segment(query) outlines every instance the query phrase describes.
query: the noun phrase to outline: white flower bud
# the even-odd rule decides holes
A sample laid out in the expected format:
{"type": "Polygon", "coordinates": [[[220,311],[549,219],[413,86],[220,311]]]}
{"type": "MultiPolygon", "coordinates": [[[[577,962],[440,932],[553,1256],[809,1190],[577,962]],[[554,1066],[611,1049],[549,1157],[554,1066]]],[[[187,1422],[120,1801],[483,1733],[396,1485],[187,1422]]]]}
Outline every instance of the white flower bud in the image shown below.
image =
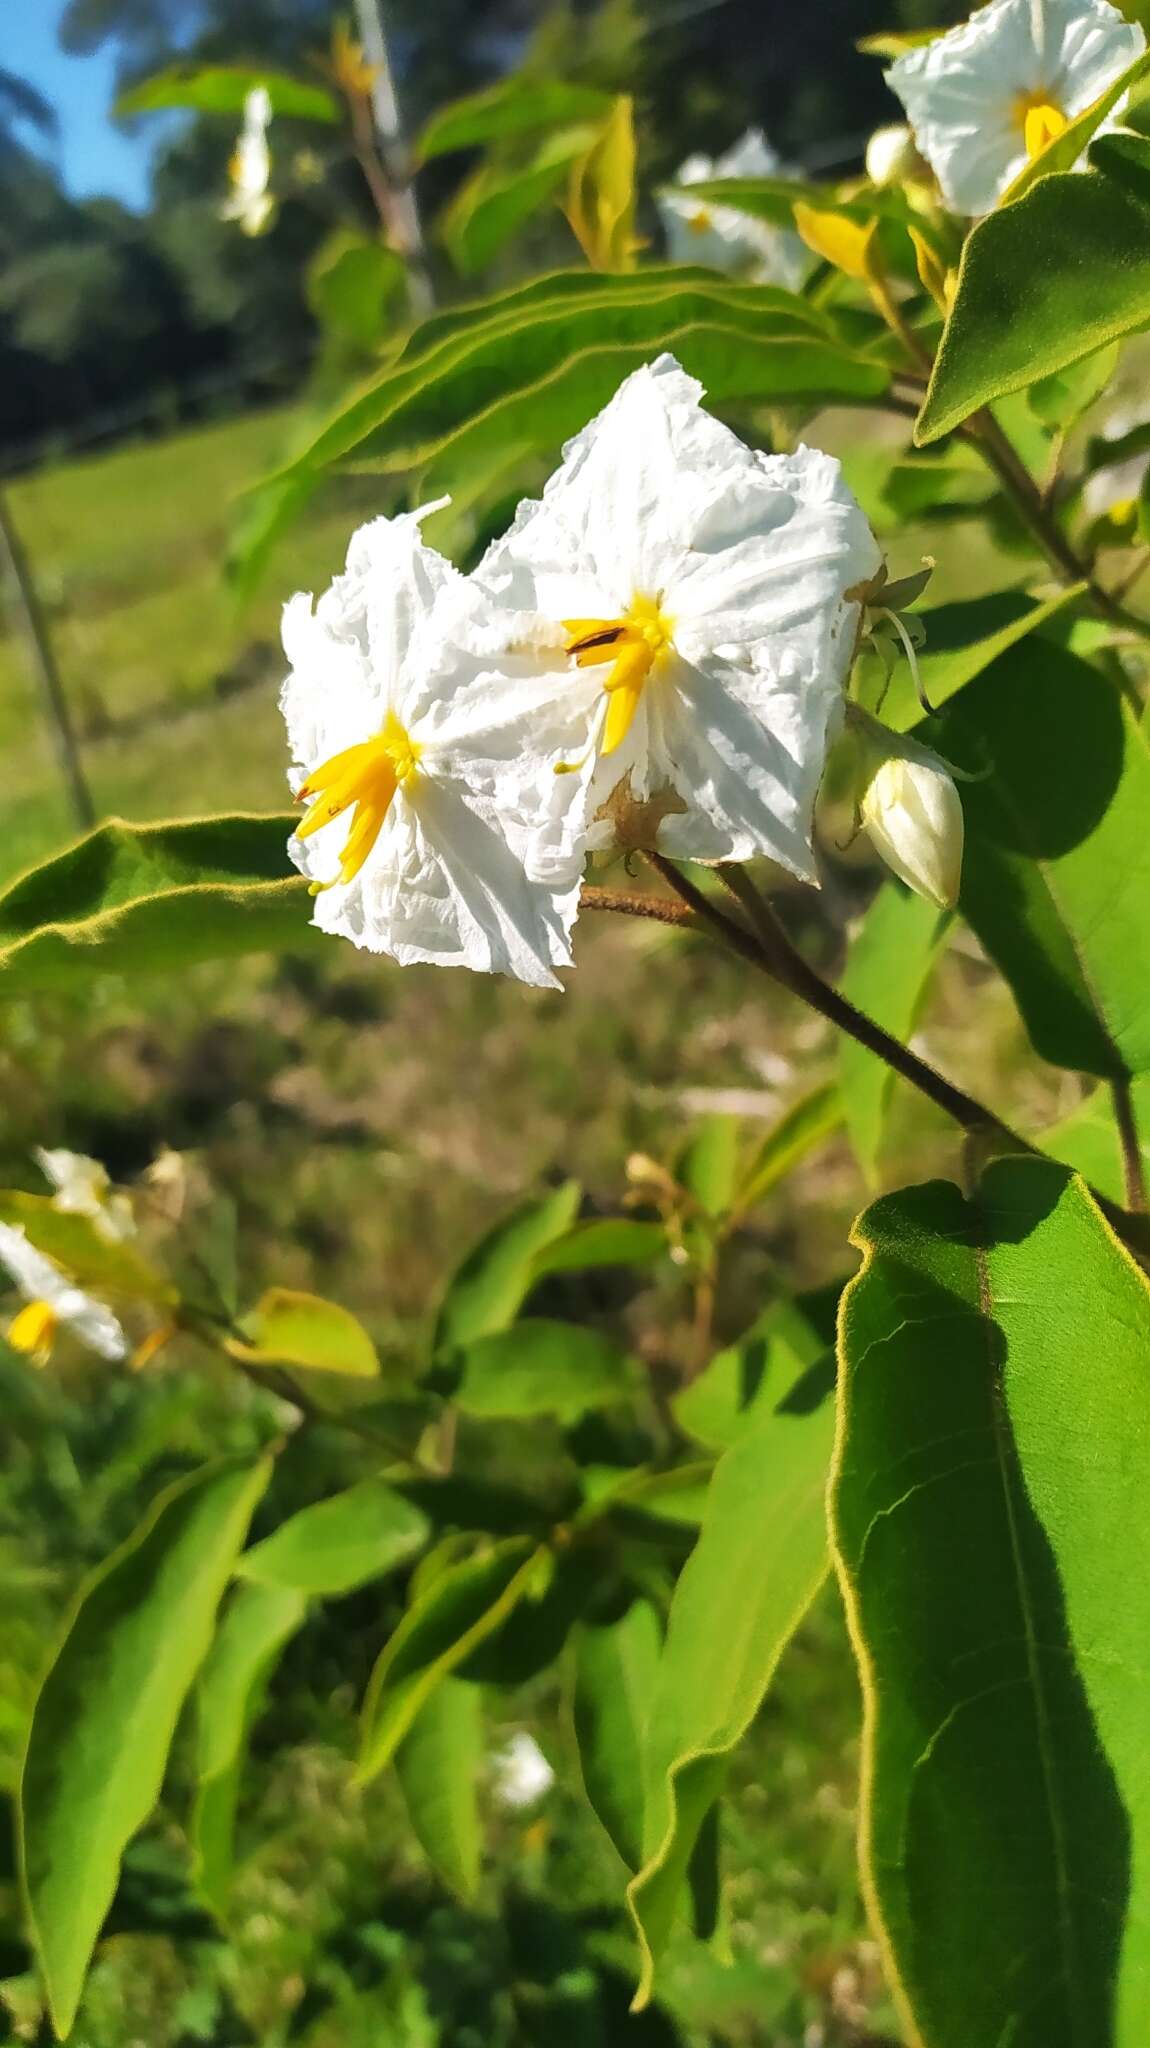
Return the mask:
{"type": "Polygon", "coordinates": [[[896,185],[922,171],[922,163],[910,127],[905,124],[893,124],[878,128],[871,136],[866,149],[865,164],[867,176],[874,185],[881,188],[896,185]]]}
{"type": "Polygon", "coordinates": [[[955,783],[943,762],[926,748],[891,735],[896,748],[876,767],[860,799],[861,822],[879,856],[914,892],[944,909],[953,908],[959,896],[964,836],[963,810],[955,783]]]}

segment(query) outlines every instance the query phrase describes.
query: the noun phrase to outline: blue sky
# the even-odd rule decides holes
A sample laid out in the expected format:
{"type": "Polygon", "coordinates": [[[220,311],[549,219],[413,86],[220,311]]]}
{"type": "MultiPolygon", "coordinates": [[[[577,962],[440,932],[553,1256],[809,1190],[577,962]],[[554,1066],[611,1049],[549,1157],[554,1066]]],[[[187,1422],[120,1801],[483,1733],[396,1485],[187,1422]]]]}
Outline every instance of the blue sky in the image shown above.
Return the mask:
{"type": "Polygon", "coordinates": [[[56,29],[64,0],[0,0],[0,12],[7,17],[0,28],[0,64],[30,81],[55,108],[60,125],[59,160],[66,185],[73,195],[109,194],[136,208],[146,204],[148,191],[148,161],[156,124],[146,123],[136,137],[125,136],[112,125],[110,113],[114,92],[114,54],[108,46],[90,58],[67,57],[59,48],[56,29]]]}

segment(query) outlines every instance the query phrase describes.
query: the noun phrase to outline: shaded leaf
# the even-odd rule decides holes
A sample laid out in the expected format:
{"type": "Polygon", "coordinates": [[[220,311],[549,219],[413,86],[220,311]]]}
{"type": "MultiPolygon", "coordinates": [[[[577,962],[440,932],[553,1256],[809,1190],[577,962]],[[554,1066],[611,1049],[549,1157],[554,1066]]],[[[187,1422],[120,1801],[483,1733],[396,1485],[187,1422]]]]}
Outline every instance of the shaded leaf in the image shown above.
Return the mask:
{"type": "Polygon", "coordinates": [[[242,1577],[271,1586],[320,1596],[346,1593],[405,1564],[422,1549],[430,1533],[430,1524],[420,1509],[381,1479],[369,1478],[293,1514],[270,1535],[244,1553],[237,1568],[242,1577]]]}
{"type": "Polygon", "coordinates": [[[833,1285],[770,1304],[738,1341],[717,1353],[703,1371],[673,1396],[671,1405],[677,1422],[686,1433],[712,1450],[724,1450],[765,1413],[783,1410],[799,1389],[810,1385],[813,1370],[826,1360],[833,1343],[839,1288],[833,1285]]]}
{"type": "MultiPolygon", "coordinates": [[[[1062,614],[1081,598],[1087,586],[1075,584],[1038,603],[1018,591],[1005,591],[914,612],[926,638],[917,658],[926,700],[938,710],[1003,654],[1062,614]]],[[[885,671],[874,661],[862,700],[873,709],[881,690],[881,719],[894,730],[909,731],[926,717],[907,664],[900,663],[886,687],[885,671]]]]}
{"type": "Polygon", "coordinates": [[[532,1268],[536,1279],[548,1274],[581,1271],[603,1267],[648,1265],[667,1255],[667,1236],[661,1224],[619,1217],[593,1219],[577,1224],[538,1253],[532,1268]]]}
{"type": "Polygon", "coordinates": [[[463,1351],[462,1376],[453,1398],[462,1412],[485,1417],[555,1414],[570,1421],[594,1408],[612,1405],[627,1397],[633,1380],[627,1357],[611,1339],[580,1325],[541,1318],[528,1318],[473,1342],[463,1351]]]}
{"type": "Polygon", "coordinates": [[[1150,812],[1150,759],[1146,738],[1110,682],[1095,668],[1052,644],[1027,641],[987,671],[952,703],[930,733],[943,755],[973,773],[962,789],[967,835],[960,908],[1011,987],[1036,1050],[1052,1062],[1109,1078],[1150,1068],[1150,844],[1144,823],[1150,812]]]}
{"type": "Polygon", "coordinates": [[[320,937],[309,924],[310,907],[306,882],[291,869],[285,844],[297,821],[292,815],[236,815],[142,826],[112,819],[64,852],[25,873],[0,893],[0,991],[4,996],[88,981],[94,972],[126,973],[171,971],[204,960],[273,948],[304,949],[320,937]]]}
{"type": "Polygon", "coordinates": [[[474,1898],[479,1880],[481,1837],[477,1795],[483,1757],[483,1720],[480,1688],[461,1679],[445,1678],[427,1700],[395,1753],[395,1766],[412,1831],[441,1880],[466,1904],[474,1898]]]}
{"type": "Polygon", "coordinates": [[[741,1129],[738,1117],[717,1113],[704,1119],[689,1139],[677,1161],[676,1177],[704,1213],[715,1218],[723,1216],[732,1207],[738,1176],[741,1129]]]}
{"type": "Polygon", "coordinates": [[[307,299],[321,326],[364,353],[377,349],[384,339],[388,306],[403,290],[407,271],[401,255],[383,243],[340,230],[325,242],[310,263],[307,275],[307,299]]]}
{"type": "MultiPolygon", "coordinates": [[[[880,890],[853,942],[841,984],[842,994],[902,1042],[909,1040],[924,1000],[949,919],[924,899],[889,882],[880,890]]],[[[886,1062],[843,1033],[839,1047],[840,1088],[847,1129],[864,1178],[872,1186],[878,1182],[880,1154],[896,1076],[886,1062]]]]}
{"type": "Polygon", "coordinates": [[[225,1460],[182,1479],[158,1497],[141,1527],[89,1579],[75,1602],[36,1701],[21,1779],[19,1818],[22,1876],[28,1915],[57,2032],[70,2032],[91,1953],[116,1888],[121,1855],[156,1802],[180,1708],[209,1646],[216,1610],[244,1539],[249,1519],[270,1475],[270,1461],[225,1460]]]}
{"type": "Polygon", "coordinates": [[[437,1316],[433,1345],[434,1355],[448,1353],[490,1333],[506,1328],[513,1320],[535,1281],[535,1261],[541,1252],[570,1229],[578,1210],[581,1194],[578,1184],[571,1180],[539,1200],[522,1205],[505,1217],[468,1253],[449,1283],[437,1316]]]}
{"type": "Polygon", "coordinates": [[[581,1626],[574,1641],[573,1717],[582,1779],[589,1803],[623,1860],[632,1871],[639,1867],[642,1855],[644,1731],[652,1700],[661,1647],[661,1628],[654,1608],[644,1600],[635,1600],[617,1621],[581,1626]]]}
{"type": "Polygon", "coordinates": [[[304,1596],[283,1586],[241,1587],[227,1609],[197,1683],[197,1783],[189,1830],[194,1883],[213,1911],[221,1918],[226,1914],[233,1862],[235,1821],[239,1789],[250,1731],[262,1704],[268,1681],[286,1641],[301,1627],[307,1610],[304,1596]]]}
{"type": "Polygon", "coordinates": [[[0,1190],[0,1221],[23,1228],[30,1243],[54,1261],[83,1288],[92,1290],[101,1298],[109,1295],[169,1308],[177,1298],[173,1287],[148,1265],[130,1242],[105,1237],[92,1217],[58,1208],[52,1197],[30,1194],[15,1190],[0,1190]]]}
{"type": "MultiPolygon", "coordinates": [[[[1104,1084],[1096,1088],[1076,1110],[1056,1124],[1037,1133],[1036,1141],[1051,1157],[1076,1170],[1092,1188],[1122,1205],[1126,1200],[1122,1150],[1110,1088],[1104,1084]]],[[[1138,1134],[1144,1172],[1150,1182],[1150,1076],[1140,1076],[1130,1084],[1132,1110],[1138,1134]]]]}
{"type": "Polygon", "coordinates": [[[444,243],[457,268],[467,276],[483,268],[530,217],[555,198],[573,162],[586,149],[588,130],[575,130],[550,138],[527,165],[510,166],[484,162],[459,190],[444,214],[441,229],[444,243]]]}
{"type": "Polygon", "coordinates": [[[780,1657],[826,1576],[827,1556],[823,1500],[833,1429],[833,1403],[828,1397],[802,1411],[766,1413],[726,1452],[715,1469],[700,1537],[676,1585],[644,1743],[645,1808],[642,1867],[628,1889],[628,1904],[642,1953],[637,2007],[647,2004],[700,1830],[724,1785],[728,1761],[761,1705],[780,1657]]]}
{"type": "Polygon", "coordinates": [[[831,1500],[835,1554],[862,1670],[865,1711],[862,1852],[867,1888],[910,2033],[937,2048],[1010,2041],[1013,2048],[1138,2048],[1150,2025],[1150,1977],[1144,1703],[1148,1679],[1150,1442],[1145,1427],[1150,1305],[1145,1278],[1114,1239],[1081,1184],[1053,1163],[1017,1158],[995,1163],[972,1203],[941,1181],[883,1199],[865,1214],[855,1233],[866,1263],[843,1300],[842,1419],[831,1500]]]}
{"type": "Polygon", "coordinates": [[[407,1611],[374,1665],[363,1707],[359,1778],[365,1783],[389,1762],[439,1684],[502,1626],[525,1595],[545,1555],[526,1537],[495,1544],[478,1557],[446,1565],[407,1611]]]}
{"type": "Polygon", "coordinates": [[[838,1089],[834,1083],[827,1083],[813,1089],[790,1106],[769,1130],[745,1166],[734,1199],[735,1210],[741,1215],[758,1205],[798,1164],[837,1130],[843,1122],[843,1108],[838,1089]]]}
{"type": "Polygon", "coordinates": [[[536,78],[522,71],[513,73],[491,86],[439,107],[420,133],[414,150],[422,162],[439,155],[496,141],[508,136],[572,124],[602,120],[611,105],[611,95],[593,88],[536,78]]]}

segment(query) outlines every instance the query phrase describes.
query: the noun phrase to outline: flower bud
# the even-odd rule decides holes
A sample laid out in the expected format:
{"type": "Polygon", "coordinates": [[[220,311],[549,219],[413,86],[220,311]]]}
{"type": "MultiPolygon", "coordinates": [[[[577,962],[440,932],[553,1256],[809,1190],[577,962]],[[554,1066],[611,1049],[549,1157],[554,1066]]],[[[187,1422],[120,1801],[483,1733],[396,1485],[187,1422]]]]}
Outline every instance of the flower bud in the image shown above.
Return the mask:
{"type": "Polygon", "coordinates": [[[962,805],[953,778],[942,761],[928,749],[908,739],[890,735],[891,751],[880,761],[863,790],[859,806],[861,822],[876,851],[892,871],[916,893],[946,910],[957,903],[960,887],[964,829],[962,805]]]}
{"type": "Polygon", "coordinates": [[[878,128],[871,136],[866,149],[865,164],[867,176],[875,186],[882,188],[900,184],[913,177],[922,175],[923,165],[910,128],[905,124],[893,124],[878,128]]]}

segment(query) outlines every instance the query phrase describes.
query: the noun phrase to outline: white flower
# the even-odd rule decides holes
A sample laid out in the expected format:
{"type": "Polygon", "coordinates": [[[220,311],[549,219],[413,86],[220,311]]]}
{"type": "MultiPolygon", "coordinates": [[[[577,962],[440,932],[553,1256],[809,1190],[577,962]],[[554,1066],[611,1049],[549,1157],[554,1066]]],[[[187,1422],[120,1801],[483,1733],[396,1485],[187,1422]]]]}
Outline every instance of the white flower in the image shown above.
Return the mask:
{"type": "Polygon", "coordinates": [[[533,1736],[519,1731],[492,1758],[493,1788],[495,1799],[500,1805],[513,1810],[524,1809],[537,1803],[550,1789],[554,1782],[554,1773],[533,1736]]]}
{"type": "Polygon", "coordinates": [[[87,1348],[112,1361],[126,1357],[129,1342],[118,1320],[107,1307],[79,1289],[54,1261],[29,1244],[24,1227],[0,1223],[0,1260],[26,1298],[26,1304],[10,1324],[7,1334],[9,1345],[43,1363],[47,1358],[60,1325],[68,1327],[87,1348]]]}
{"type": "Polygon", "coordinates": [[[870,137],[865,154],[866,175],[875,186],[883,188],[901,183],[917,174],[923,176],[926,172],[910,129],[906,124],[893,124],[876,129],[870,137]]]}
{"type": "Polygon", "coordinates": [[[1029,160],[1100,96],[1145,47],[1144,32],[1105,0],[993,0],[960,26],[897,59],[886,78],[905,106],[919,149],[934,170],[947,205],[960,214],[975,216],[989,212],[1029,160]]]}
{"type": "MultiPolygon", "coordinates": [[[[1110,512],[1121,513],[1136,506],[1150,463],[1150,449],[1142,449],[1117,462],[1098,467],[1089,475],[1083,489],[1082,504],[1089,517],[1096,519],[1110,512]]],[[[1136,427],[1144,425],[1144,408],[1118,407],[1105,422],[1104,441],[1118,441],[1136,427]]]]}
{"type": "Polygon", "coordinates": [[[36,1148],[34,1156],[53,1188],[52,1206],[63,1212],[81,1214],[90,1218],[102,1235],[111,1240],[119,1240],[134,1234],[135,1222],[130,1202],[126,1196],[113,1191],[106,1169],[95,1159],[63,1149],[36,1148]]]}
{"type": "Polygon", "coordinates": [[[226,221],[236,221],[244,234],[255,237],[266,227],[274,210],[274,201],[269,191],[271,164],[267,133],[272,114],[270,95],[263,85],[249,91],[245,101],[243,123],[229,166],[230,192],[220,208],[220,218],[226,221]]]}
{"type": "Polygon", "coordinates": [[[541,500],[522,503],[509,533],[488,549],[474,582],[500,605],[541,616],[537,645],[550,635],[550,666],[540,665],[536,712],[541,743],[554,728],[562,737],[553,765],[585,785],[592,846],[656,843],[668,855],[712,861],[766,854],[803,877],[814,878],[810,823],[831,727],[837,723],[860,610],[852,592],[879,569],[878,547],[833,458],[805,447],[783,456],[754,453],[699,406],[701,387],[668,354],[629,376],[604,411],[571,441],[541,500]]]}
{"type": "MultiPolygon", "coordinates": [[[[656,202],[664,227],[669,259],[678,264],[698,264],[725,271],[746,272],[756,280],[797,288],[811,267],[810,254],[796,234],[744,213],[731,206],[691,199],[685,192],[671,188],[656,194],[656,202]]],[[[723,179],[791,176],[790,172],[758,130],[752,130],[717,160],[696,153],[684,161],[677,174],[678,187],[723,179]]]]}
{"type": "Polygon", "coordinates": [[[944,762],[925,747],[904,736],[890,735],[888,757],[881,760],[863,791],[859,805],[862,824],[874,848],[889,868],[917,894],[944,909],[954,907],[960,891],[964,835],[963,810],[955,783],[944,762]]]}
{"type": "Polygon", "coordinates": [[[502,655],[497,674],[482,655],[483,629],[477,625],[466,652],[448,638],[454,617],[474,607],[465,579],[420,539],[419,523],[425,512],[372,522],[352,537],[346,568],[314,608],[309,594],[296,595],[284,609],[283,639],[291,670],[280,697],[294,762],[292,789],[310,807],[289,845],[295,863],[315,882],[316,925],[404,963],[429,962],[511,974],[536,985],[558,987],[553,967],[570,963],[569,934],[576,915],[583,857],[577,795],[561,791],[534,739],[537,661],[502,655]],[[523,864],[530,842],[537,850],[530,875],[523,864]],[[549,837],[541,805],[555,822],[549,837]]]}

